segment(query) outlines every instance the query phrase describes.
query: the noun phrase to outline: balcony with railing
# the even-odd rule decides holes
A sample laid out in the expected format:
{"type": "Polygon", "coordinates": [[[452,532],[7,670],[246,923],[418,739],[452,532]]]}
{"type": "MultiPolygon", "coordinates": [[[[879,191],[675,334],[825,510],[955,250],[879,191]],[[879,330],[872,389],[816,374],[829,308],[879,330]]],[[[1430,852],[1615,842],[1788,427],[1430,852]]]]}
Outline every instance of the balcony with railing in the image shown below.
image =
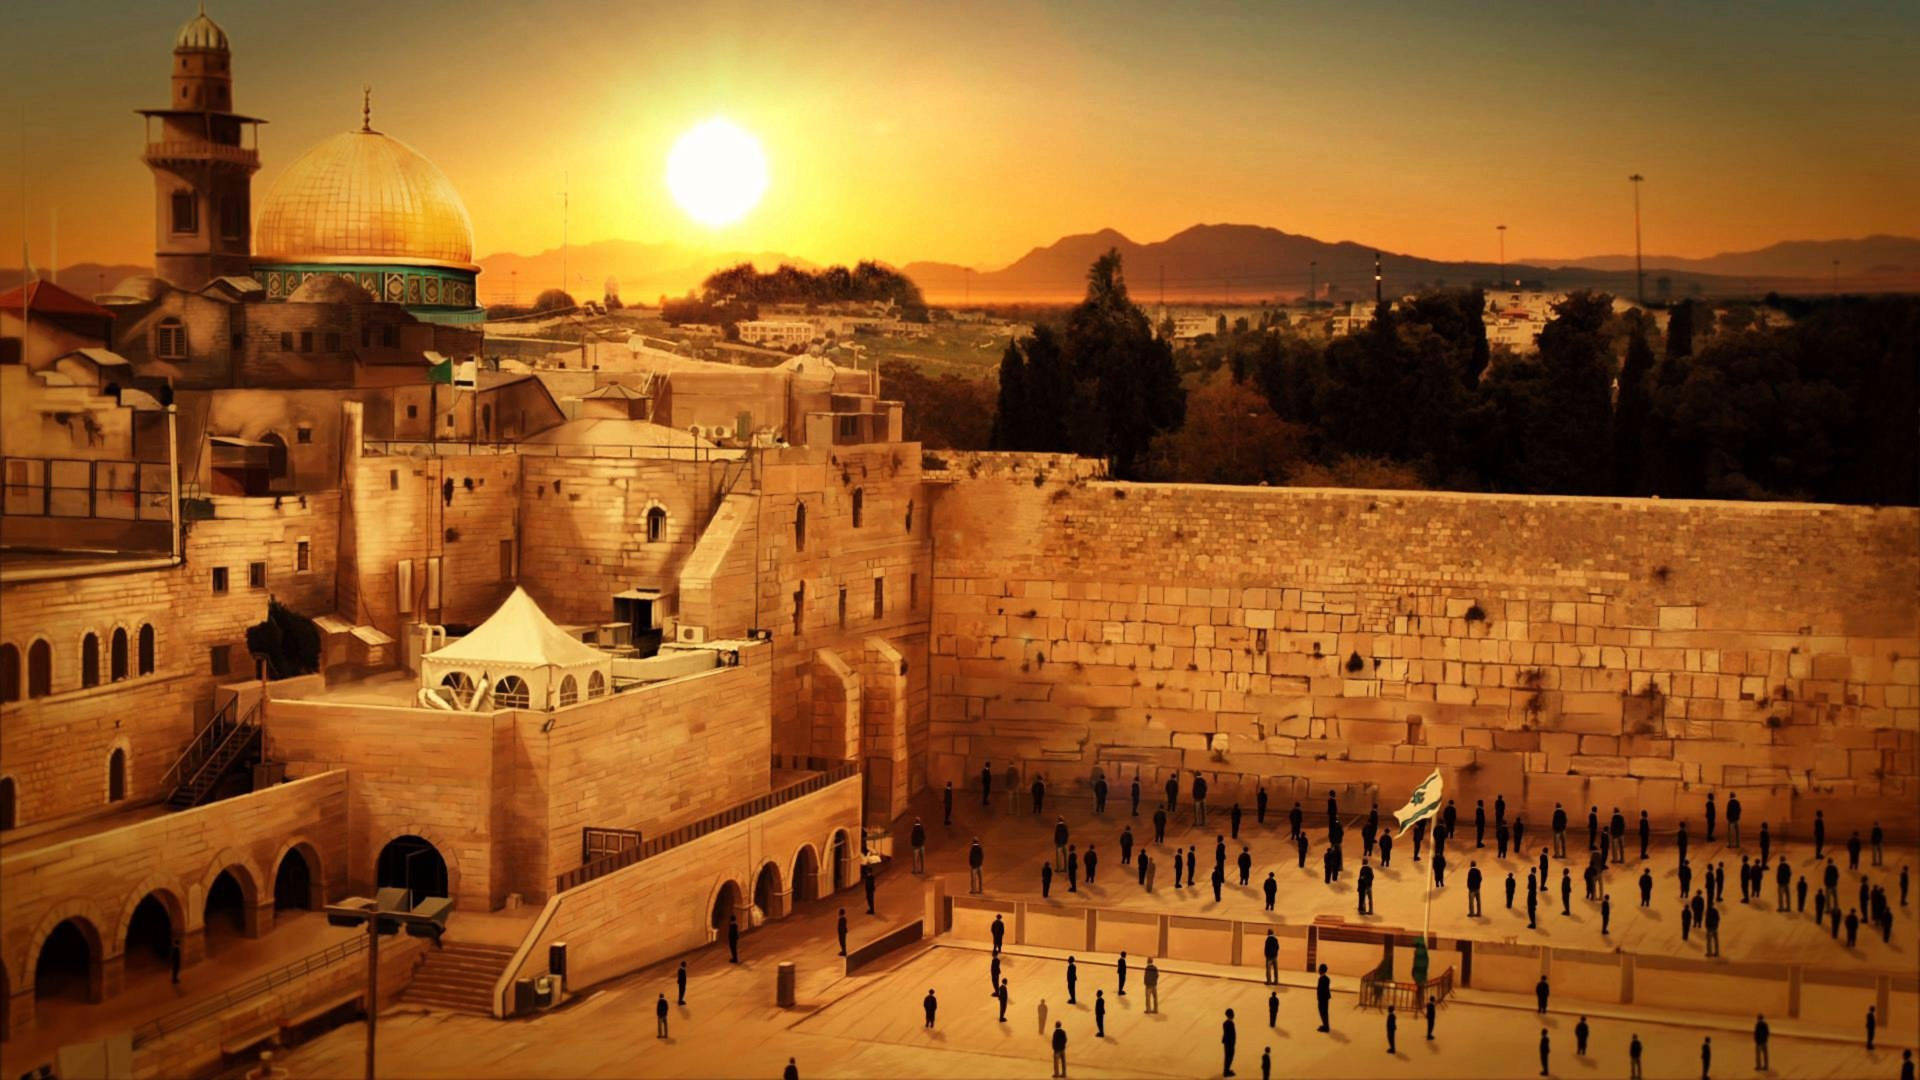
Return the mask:
{"type": "Polygon", "coordinates": [[[212,162],[256,169],[260,166],[257,149],[221,143],[205,139],[171,139],[148,142],[143,158],[147,163],[186,162],[212,162]]]}

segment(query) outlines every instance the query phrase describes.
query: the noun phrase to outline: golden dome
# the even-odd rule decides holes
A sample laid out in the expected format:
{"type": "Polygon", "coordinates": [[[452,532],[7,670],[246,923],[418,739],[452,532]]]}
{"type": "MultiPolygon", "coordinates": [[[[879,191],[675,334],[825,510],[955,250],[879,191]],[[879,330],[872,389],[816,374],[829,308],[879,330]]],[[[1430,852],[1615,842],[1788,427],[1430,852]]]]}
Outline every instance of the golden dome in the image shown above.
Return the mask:
{"type": "Polygon", "coordinates": [[[345,262],[443,266],[473,271],[471,221],[463,202],[444,174],[428,159],[395,138],[365,128],[325,138],[288,166],[263,201],[256,226],[254,247],[257,261],[307,263],[345,262]]]}
{"type": "Polygon", "coordinates": [[[202,5],[196,17],[183,25],[176,37],[175,51],[211,51],[226,52],[230,50],[227,35],[214,21],[207,16],[202,5]]]}

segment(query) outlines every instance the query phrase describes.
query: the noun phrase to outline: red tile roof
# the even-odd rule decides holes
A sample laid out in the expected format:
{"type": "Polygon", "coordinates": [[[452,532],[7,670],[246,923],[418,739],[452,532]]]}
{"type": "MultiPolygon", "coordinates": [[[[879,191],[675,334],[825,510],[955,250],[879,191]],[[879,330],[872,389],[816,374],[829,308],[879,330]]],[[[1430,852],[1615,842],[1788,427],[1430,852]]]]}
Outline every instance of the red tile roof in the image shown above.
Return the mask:
{"type": "Polygon", "coordinates": [[[25,309],[32,313],[75,315],[110,320],[114,317],[111,311],[47,281],[35,280],[0,294],[0,310],[18,313],[25,309]]]}

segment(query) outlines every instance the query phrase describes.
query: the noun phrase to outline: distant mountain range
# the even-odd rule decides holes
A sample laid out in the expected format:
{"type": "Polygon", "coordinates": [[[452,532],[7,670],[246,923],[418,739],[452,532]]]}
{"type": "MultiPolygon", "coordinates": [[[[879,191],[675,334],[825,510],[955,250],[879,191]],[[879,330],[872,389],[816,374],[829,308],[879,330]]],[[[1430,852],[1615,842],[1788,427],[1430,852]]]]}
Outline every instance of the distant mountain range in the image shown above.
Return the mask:
{"type": "MultiPolygon", "coordinates": [[[[1599,256],[1589,260],[1517,260],[1503,267],[1493,262],[1435,260],[1347,241],[1332,243],[1259,225],[1195,225],[1162,241],[1141,244],[1112,229],[1067,237],[1031,251],[1003,269],[982,272],[947,263],[915,262],[901,267],[935,303],[1074,300],[1083,293],[1086,267],[1108,248],[1120,251],[1135,300],[1153,304],[1163,293],[1169,301],[1244,301],[1305,296],[1310,284],[1336,299],[1360,299],[1372,295],[1375,251],[1380,253],[1384,290],[1389,294],[1420,288],[1518,279],[1556,289],[1601,288],[1630,294],[1635,287],[1632,257],[1599,256]]],[[[1696,260],[1652,256],[1646,259],[1648,297],[1658,299],[1662,276],[1670,296],[1742,294],[1767,291],[1827,291],[1832,286],[1834,258],[1841,261],[1841,289],[1879,291],[1920,289],[1920,239],[1872,237],[1861,240],[1803,241],[1778,244],[1755,252],[1724,254],[1696,260]]]]}
{"type": "MultiPolygon", "coordinates": [[[[1110,248],[1120,251],[1131,291],[1138,302],[1248,302],[1302,297],[1313,283],[1324,299],[1363,299],[1372,295],[1375,252],[1379,250],[1385,291],[1390,295],[1429,287],[1470,285],[1515,278],[1554,289],[1599,288],[1630,296],[1635,288],[1632,255],[1605,255],[1571,259],[1527,258],[1508,263],[1434,260],[1348,241],[1328,242],[1263,226],[1215,224],[1193,226],[1159,242],[1139,243],[1112,229],[1063,237],[996,270],[977,270],[950,263],[922,261],[900,267],[934,304],[1074,301],[1083,295],[1086,269],[1110,248]]],[[[1782,242],[1750,252],[1724,253],[1705,258],[1650,255],[1645,260],[1648,298],[1825,292],[1833,287],[1837,259],[1839,287],[1846,292],[1920,291],[1920,238],[1878,235],[1857,239],[1782,242]]],[[[533,254],[499,253],[481,258],[480,292],[483,303],[530,302],[540,290],[561,284],[563,263],[576,298],[599,298],[609,277],[617,280],[623,300],[648,304],[695,289],[712,271],[747,260],[766,270],[783,262],[810,269],[819,264],[778,252],[710,253],[676,245],[611,240],[533,254]]],[[[61,268],[58,283],[86,297],[110,288],[129,275],[152,272],[148,267],[85,263],[61,268]]],[[[0,269],[0,287],[11,287],[21,273],[0,269]]]]}

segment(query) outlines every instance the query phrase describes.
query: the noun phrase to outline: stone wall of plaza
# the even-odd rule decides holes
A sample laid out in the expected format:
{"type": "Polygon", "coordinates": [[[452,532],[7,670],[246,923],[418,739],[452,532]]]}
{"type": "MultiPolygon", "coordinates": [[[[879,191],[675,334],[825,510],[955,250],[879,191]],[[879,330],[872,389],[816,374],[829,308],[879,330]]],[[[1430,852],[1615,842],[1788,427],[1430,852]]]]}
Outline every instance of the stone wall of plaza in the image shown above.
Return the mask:
{"type": "Polygon", "coordinates": [[[569,457],[522,454],[517,458],[523,470],[520,504],[521,536],[520,582],[552,618],[564,623],[602,623],[613,619],[612,595],[631,588],[659,588],[670,593],[678,567],[693,550],[713,512],[724,462],[716,460],[669,460],[615,457],[569,457]],[[649,542],[645,517],[654,506],[667,511],[663,539],[649,542]]]}
{"type": "Polygon", "coordinates": [[[396,837],[415,834],[431,842],[447,864],[450,893],[464,908],[493,911],[512,893],[536,903],[550,894],[555,876],[579,866],[583,827],[635,829],[649,837],[768,791],[770,772],[767,725],[770,667],[765,646],[736,642],[741,664],[627,691],[553,711],[454,712],[372,703],[357,693],[330,693],[317,675],[272,684],[266,723],[269,752],[296,776],[341,769],[349,776],[346,889],[371,896],[378,853],[396,837]]]}
{"type": "Polygon", "coordinates": [[[991,471],[971,480],[956,463],[935,515],[932,778],[971,784],[984,760],[1042,772],[1072,789],[1100,770],[1158,792],[1169,769],[1205,771],[1222,804],[1263,776],[1283,800],[1332,786],[1372,787],[1393,806],[1436,766],[1464,808],[1501,793],[1541,822],[1554,804],[1648,809],[1657,821],[1699,817],[1706,793],[1738,788],[1752,819],[1805,828],[1817,808],[1839,829],[1904,806],[1888,827],[1911,833],[1920,711],[1920,516],[1910,509],[1041,481],[991,471]]]}
{"type": "Polygon", "coordinates": [[[129,926],[136,906],[149,894],[157,894],[182,938],[183,962],[196,964],[203,957],[206,893],[223,871],[232,873],[242,890],[248,936],[265,932],[274,922],[274,878],[282,861],[296,851],[305,858],[320,896],[339,897],[346,863],[347,776],[330,772],[201,807],[147,819],[59,842],[11,844],[0,864],[0,963],[4,964],[11,1032],[20,1032],[33,1016],[35,964],[48,933],[70,917],[84,922],[83,932],[98,943],[92,978],[96,993],[107,998],[120,991],[129,926]]]}
{"type": "Polygon", "coordinates": [[[350,456],[351,483],[343,494],[340,594],[331,607],[355,623],[372,625],[399,640],[404,624],[418,621],[478,624],[511,592],[519,556],[520,459],[510,453],[433,456],[350,456]],[[436,565],[440,576],[437,603],[431,587],[436,565]]]}
{"type": "MultiPolygon", "coordinates": [[[[34,640],[46,639],[53,651],[51,695],[0,705],[0,774],[14,779],[20,826],[25,827],[107,810],[109,758],[117,747],[126,753],[128,805],[165,797],[161,778],[211,708],[215,686],[252,675],[244,630],[266,616],[269,596],[302,613],[318,614],[332,606],[337,493],[211,500],[212,518],[190,522],[181,565],[118,572],[90,569],[72,576],[10,581],[0,587],[0,640],[19,649],[23,660],[34,640]],[[82,685],[82,642],[88,632],[99,636],[100,683],[90,687],[82,685]],[[112,680],[114,631],[127,634],[127,678],[112,680]],[[138,639],[143,625],[154,628],[153,672],[141,674],[138,639]],[[226,648],[228,671],[215,672],[213,650],[226,648]],[[214,570],[225,569],[226,591],[214,591],[214,570]],[[255,563],[263,565],[264,585],[252,584],[255,563]],[[306,544],[306,569],[300,567],[301,544],[306,544]]],[[[32,566],[26,559],[7,568],[32,566]]]]}
{"type": "Polygon", "coordinates": [[[567,986],[572,990],[587,987],[715,940],[714,917],[735,916],[743,930],[751,928],[755,885],[770,866],[773,874],[770,917],[784,916],[795,901],[816,899],[858,885],[861,779],[856,775],[558,894],[549,899],[496,985],[496,1015],[505,1015],[514,980],[548,974],[549,944],[562,941],[569,944],[567,986]],[[832,864],[836,836],[842,839],[840,865],[832,864]]]}
{"type": "Polygon", "coordinates": [[[819,708],[861,708],[860,724],[898,716],[904,735],[875,731],[863,752],[868,756],[893,756],[879,747],[905,746],[906,792],[923,789],[929,744],[927,726],[927,628],[933,601],[932,489],[922,481],[918,443],[818,447],[767,452],[759,473],[757,611],[760,626],[771,631],[773,644],[773,738],[776,752],[844,758],[849,741],[844,716],[815,716],[819,708]],[[831,652],[863,682],[873,682],[872,693],[849,693],[838,681],[828,692],[813,682],[822,651],[831,652]],[[806,507],[804,545],[795,528],[802,504],[806,507]],[[879,653],[890,650],[904,663],[880,664],[879,653]],[[860,492],[860,525],[853,525],[854,492],[860,492]],[[884,703],[895,699],[902,701],[899,711],[884,703]],[[876,615],[876,581],[881,605],[876,615]]]}

